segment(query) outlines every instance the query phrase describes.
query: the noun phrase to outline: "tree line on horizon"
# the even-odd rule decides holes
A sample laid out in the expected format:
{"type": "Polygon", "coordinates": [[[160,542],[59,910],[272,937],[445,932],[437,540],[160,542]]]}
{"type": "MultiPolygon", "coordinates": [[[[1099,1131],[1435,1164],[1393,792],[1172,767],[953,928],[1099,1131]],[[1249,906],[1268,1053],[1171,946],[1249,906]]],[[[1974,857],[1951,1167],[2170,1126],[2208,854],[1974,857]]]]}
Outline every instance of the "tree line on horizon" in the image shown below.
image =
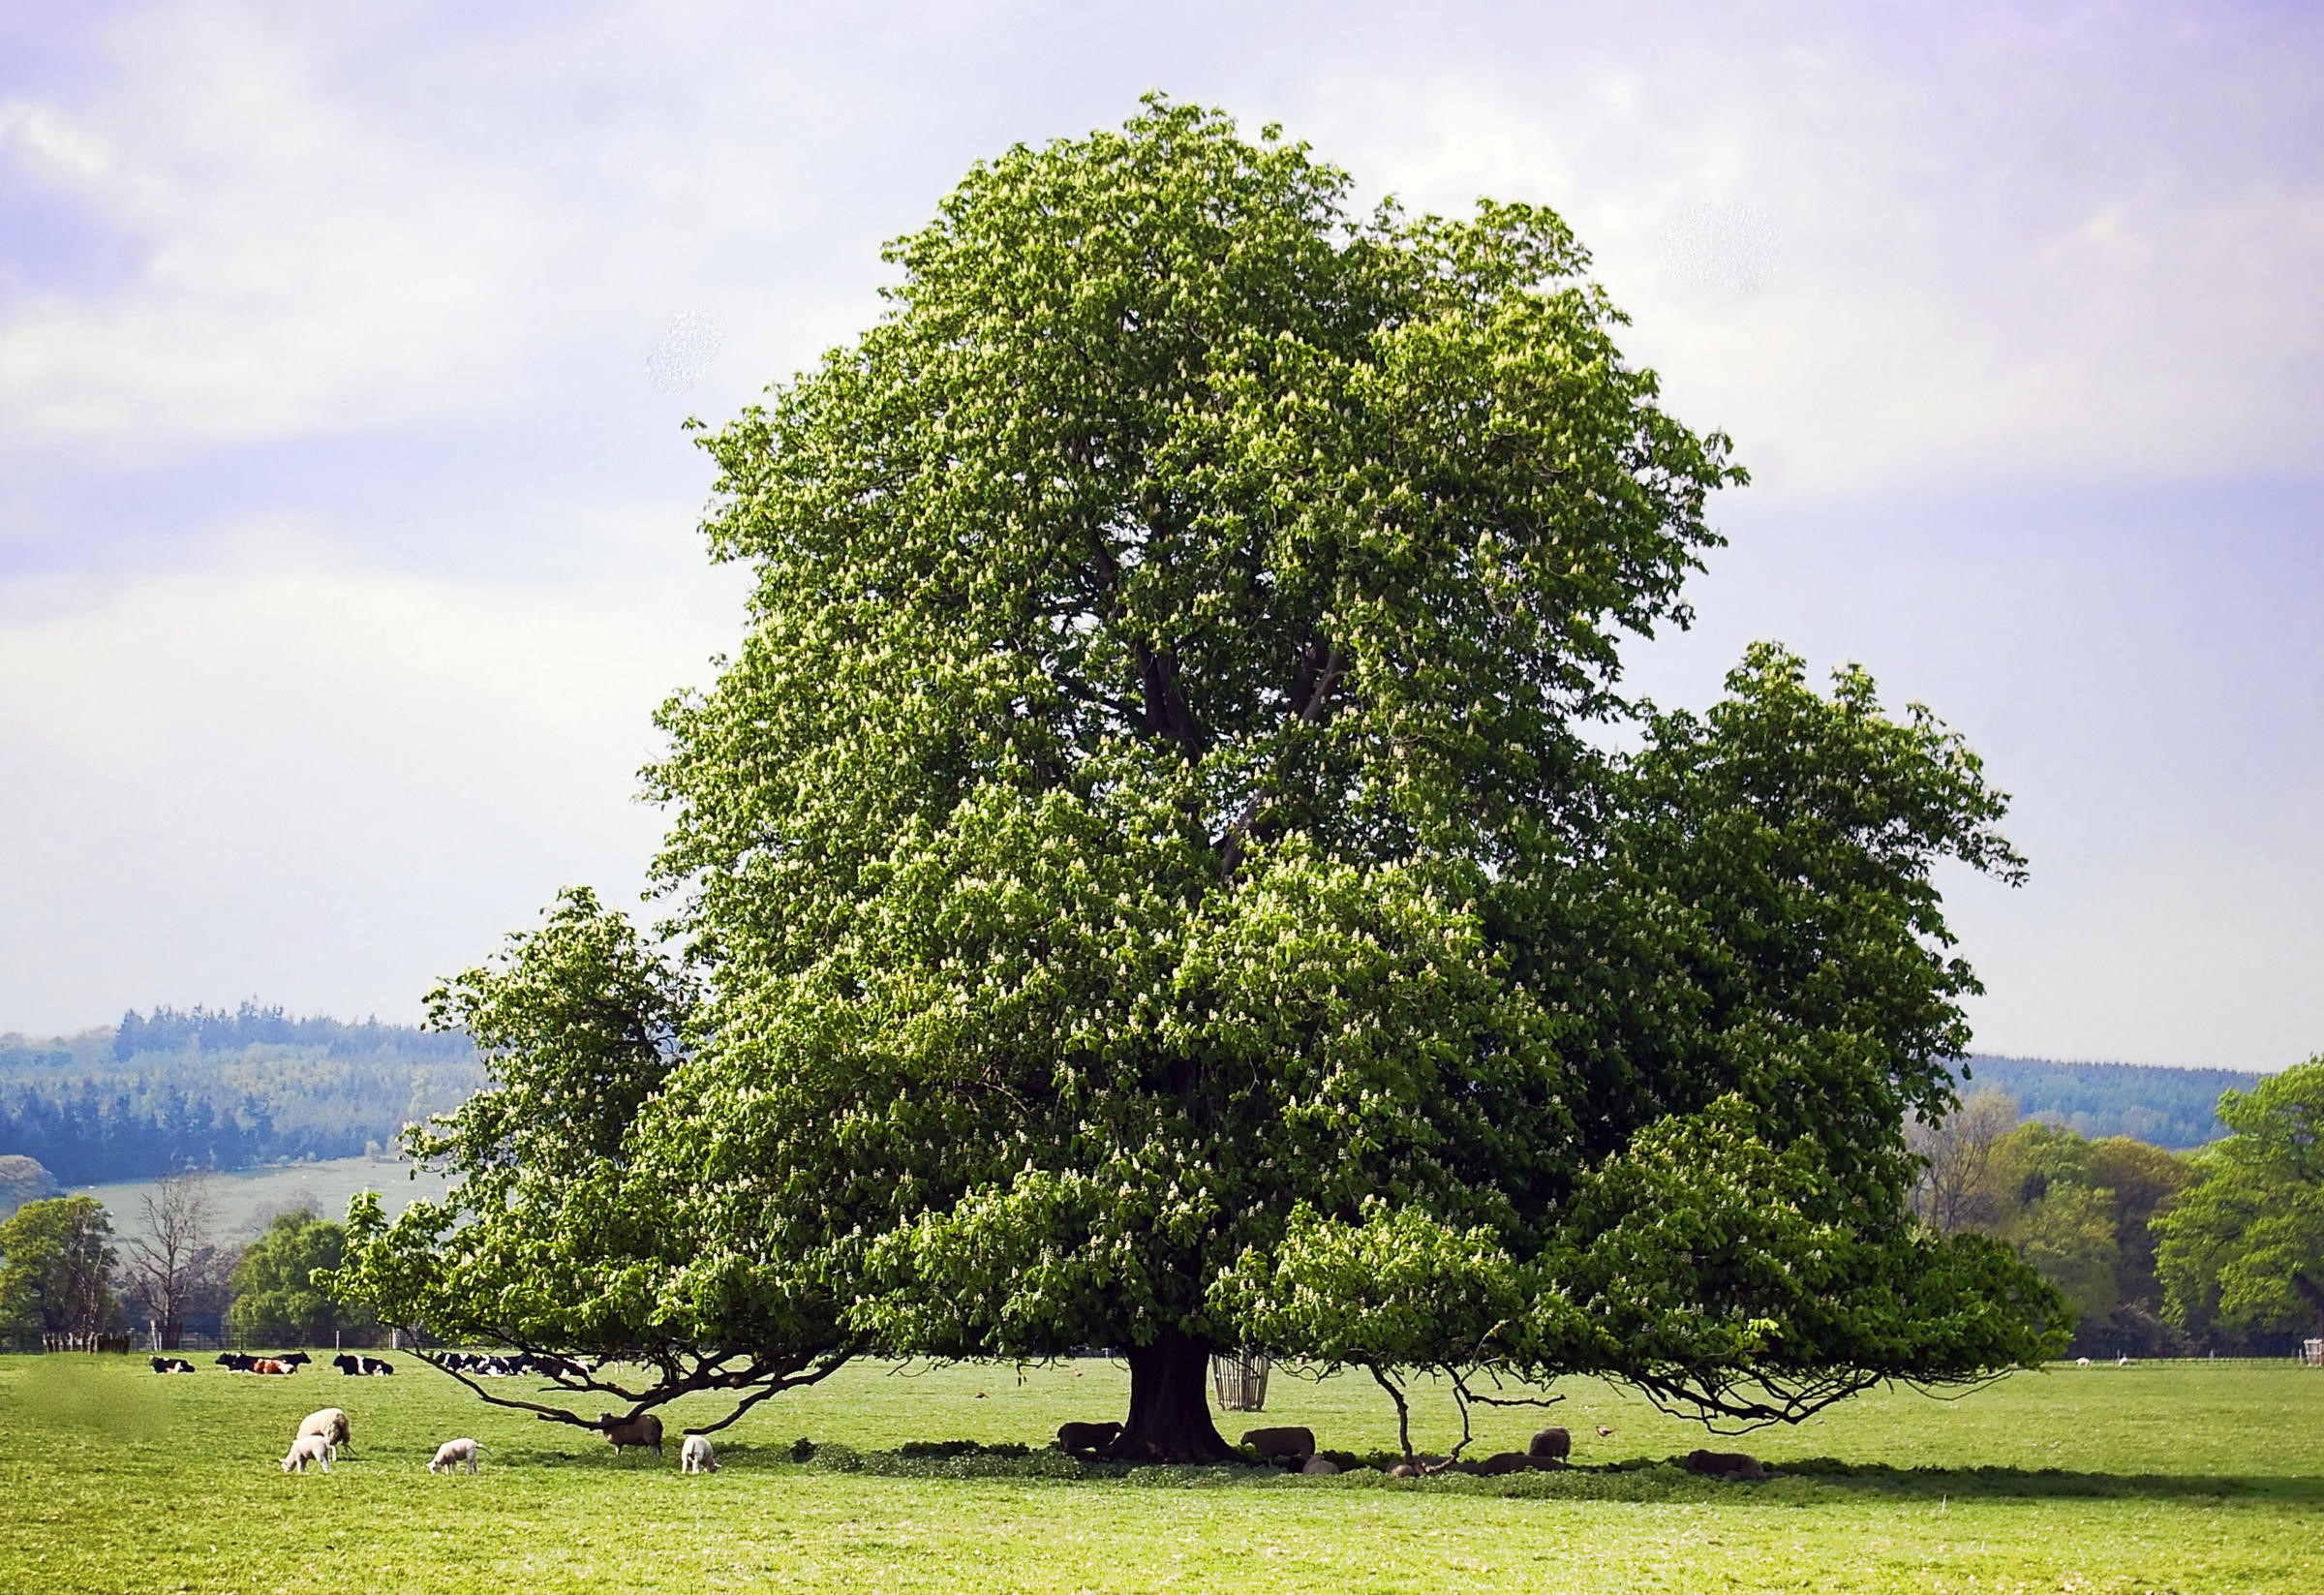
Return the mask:
{"type": "Polygon", "coordinates": [[[143,1180],[193,1167],[229,1171],[278,1161],[357,1155],[389,1148],[406,1123],[452,1110],[485,1081],[468,1036],[367,1020],[352,1024],[325,1017],[290,1018],[283,1008],[245,1002],[236,1010],[157,1008],[148,1014],[130,1011],[114,1029],[46,1039],[0,1035],[0,1153],[31,1156],[66,1186],[143,1180]]]}

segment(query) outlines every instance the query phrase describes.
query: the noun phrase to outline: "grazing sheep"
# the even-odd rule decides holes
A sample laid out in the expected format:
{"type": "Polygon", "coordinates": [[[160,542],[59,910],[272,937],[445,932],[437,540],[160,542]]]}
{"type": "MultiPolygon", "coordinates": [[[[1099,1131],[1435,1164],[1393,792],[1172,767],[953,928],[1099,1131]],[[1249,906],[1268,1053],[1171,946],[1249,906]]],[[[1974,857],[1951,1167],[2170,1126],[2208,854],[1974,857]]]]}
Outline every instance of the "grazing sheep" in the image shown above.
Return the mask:
{"type": "Polygon", "coordinates": [[[1302,1462],[1316,1453],[1316,1442],[1312,1430],[1303,1426],[1261,1427],[1242,1434],[1240,1443],[1255,1450],[1264,1460],[1302,1462]]]}
{"type": "Polygon", "coordinates": [[[1767,1472],[1762,1464],[1749,1455],[1719,1453],[1698,1449],[1689,1454],[1681,1464],[1688,1470],[1704,1476],[1756,1480],[1767,1478],[1767,1472]]]}
{"type": "Polygon", "coordinates": [[[618,1418],[612,1413],[601,1413],[597,1425],[617,1453],[624,1448],[632,1447],[657,1451],[661,1450],[663,1426],[657,1414],[646,1413],[627,1418],[618,1418]]]}
{"type": "Polygon", "coordinates": [[[290,1451],[283,1459],[281,1466],[286,1473],[296,1471],[303,1474],[309,1461],[316,1462],[326,1475],[330,1472],[331,1446],[322,1435],[303,1433],[294,1440],[290,1451]]]}
{"type": "Polygon", "coordinates": [[[1537,1460],[1563,1462],[1570,1457],[1572,1442],[1569,1430],[1562,1426],[1547,1426],[1537,1432],[1531,1439],[1526,1454],[1537,1460]]]}
{"type": "Polygon", "coordinates": [[[478,1470],[479,1442],[472,1438],[462,1437],[446,1441],[438,1450],[427,1468],[432,1474],[456,1472],[463,1463],[468,1473],[474,1476],[478,1470]]]}
{"type": "Polygon", "coordinates": [[[2092,1359],[2086,1356],[2076,1358],[2076,1365],[2082,1367],[2088,1367],[2093,1365],[2092,1359]]]}
{"type": "Polygon", "coordinates": [[[1122,1432],[1122,1425],[1116,1422],[1108,1421],[1103,1423],[1070,1422],[1061,1425],[1057,1430],[1057,1443],[1062,1450],[1071,1455],[1088,1455],[1102,1452],[1114,1445],[1122,1432]]]}
{"type": "Polygon", "coordinates": [[[688,1434],[683,1441],[681,1453],[682,1473],[716,1473],[719,1469],[712,1444],[706,1436],[701,1434],[688,1434]]]}
{"type": "Polygon", "coordinates": [[[313,1412],[303,1420],[297,1431],[298,1437],[321,1436],[334,1454],[343,1449],[352,1453],[352,1428],[348,1415],[342,1408],[330,1407],[313,1412]]]}

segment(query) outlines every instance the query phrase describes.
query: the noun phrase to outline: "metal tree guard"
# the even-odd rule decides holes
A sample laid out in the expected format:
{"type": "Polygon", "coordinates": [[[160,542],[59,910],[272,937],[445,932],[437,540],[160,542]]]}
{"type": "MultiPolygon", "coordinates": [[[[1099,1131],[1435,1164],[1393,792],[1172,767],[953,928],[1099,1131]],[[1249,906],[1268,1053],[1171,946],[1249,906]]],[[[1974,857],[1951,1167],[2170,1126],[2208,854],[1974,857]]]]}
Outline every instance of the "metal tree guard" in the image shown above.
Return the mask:
{"type": "Polygon", "coordinates": [[[1259,1411],[1264,1408],[1270,1360],[1266,1355],[1245,1349],[1235,1353],[1214,1354],[1210,1361],[1215,1395],[1219,1407],[1226,1411],[1259,1411]]]}

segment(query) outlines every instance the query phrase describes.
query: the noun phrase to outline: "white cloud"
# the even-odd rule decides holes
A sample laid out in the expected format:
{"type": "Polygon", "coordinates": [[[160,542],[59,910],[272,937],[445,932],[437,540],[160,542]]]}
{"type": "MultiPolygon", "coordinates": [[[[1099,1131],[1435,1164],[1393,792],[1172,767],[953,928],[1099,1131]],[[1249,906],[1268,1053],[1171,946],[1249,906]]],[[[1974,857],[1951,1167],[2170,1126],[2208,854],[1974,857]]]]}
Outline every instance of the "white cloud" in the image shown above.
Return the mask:
{"type": "Polygon", "coordinates": [[[632,801],[635,770],[656,751],[650,712],[674,688],[707,678],[707,657],[730,643],[738,605],[735,571],[667,574],[638,561],[609,560],[560,588],[462,586],[347,566],[320,553],[302,528],[242,527],[225,567],[163,576],[0,628],[0,742],[11,749],[12,781],[0,787],[0,829],[19,841],[0,855],[0,898],[30,910],[0,918],[0,958],[10,969],[8,1028],[73,1028],[106,1019],[121,1001],[221,1001],[251,994],[345,1014],[399,997],[411,1013],[429,979],[481,956],[563,884],[611,864],[617,895],[638,887],[660,817],[632,801]]]}
{"type": "MultiPolygon", "coordinates": [[[[1960,83],[1910,77],[1839,39],[1808,51],[1773,40],[1756,51],[1677,50],[1643,83],[1589,48],[1522,79],[1503,65],[1422,77],[1385,66],[1328,80],[1312,92],[1315,141],[1373,185],[1433,209],[1463,209],[1476,194],[1545,199],[1572,221],[1635,324],[1625,347],[1661,371],[1675,414],[1733,433],[1767,488],[1821,498],[2003,484],[2180,480],[2324,467],[2324,409],[2313,402],[2324,336],[2324,173],[2309,164],[2250,161],[2234,126],[2187,130],[2210,144],[2160,146],[2138,131],[2151,107],[2128,87],[2083,73],[2085,41],[2057,43],[2056,116],[2115,154],[2072,177],[2019,151],[2039,127],[1963,120],[1960,83]],[[1782,234],[1780,260],[1751,293],[1688,280],[1662,245],[1673,223],[1704,205],[1750,206],[1782,234]]],[[[2203,103],[2248,92],[2236,78],[2191,71],[2180,93],[2203,103]]]]}

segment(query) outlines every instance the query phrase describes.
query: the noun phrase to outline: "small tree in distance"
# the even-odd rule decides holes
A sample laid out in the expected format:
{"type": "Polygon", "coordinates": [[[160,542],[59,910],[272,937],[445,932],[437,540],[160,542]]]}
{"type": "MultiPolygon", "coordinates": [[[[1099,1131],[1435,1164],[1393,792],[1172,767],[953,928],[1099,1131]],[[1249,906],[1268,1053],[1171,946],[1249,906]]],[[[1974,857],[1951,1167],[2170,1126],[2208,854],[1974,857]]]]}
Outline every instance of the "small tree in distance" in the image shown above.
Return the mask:
{"type": "Polygon", "coordinates": [[[2194,1155],[2195,1180],[2153,1224],[2159,1241],[2155,1267],[2166,1293],[2166,1314],[2184,1329],[2200,1329],[2217,1324],[2235,1331],[2324,1333],[2324,1054],[2265,1080],[2249,1091],[2228,1090],[2217,1110],[2231,1135],[2194,1155]]]}
{"type": "Polygon", "coordinates": [[[140,1195],[142,1229],[124,1240],[121,1272],[129,1304],[149,1320],[163,1349],[177,1349],[182,1345],[188,1317],[217,1311],[224,1302],[231,1261],[213,1241],[215,1203],[211,1176],[202,1171],[182,1171],[163,1177],[140,1195]]]}
{"type": "Polygon", "coordinates": [[[343,1225],[302,1209],[277,1214],[250,1244],[232,1273],[233,1299],[226,1320],[229,1333],[244,1344],[326,1345],[349,1334],[367,1338],[376,1333],[377,1321],[366,1306],[342,1304],[323,1281],[343,1264],[348,1232],[343,1225]]]}
{"type": "Polygon", "coordinates": [[[112,1246],[109,1214],[94,1197],[73,1196],[27,1202],[0,1226],[0,1332],[20,1335],[55,1335],[80,1342],[110,1329],[120,1311],[108,1282],[117,1254],[112,1246]]]}

